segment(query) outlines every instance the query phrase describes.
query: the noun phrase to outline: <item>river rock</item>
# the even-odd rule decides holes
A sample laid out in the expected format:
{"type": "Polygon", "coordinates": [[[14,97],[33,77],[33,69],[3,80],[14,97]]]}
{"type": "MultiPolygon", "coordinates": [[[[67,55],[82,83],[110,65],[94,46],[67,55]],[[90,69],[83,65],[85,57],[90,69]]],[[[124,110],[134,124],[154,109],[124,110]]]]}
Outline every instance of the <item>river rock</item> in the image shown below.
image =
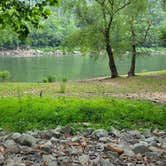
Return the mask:
{"type": "Polygon", "coordinates": [[[69,136],[73,134],[74,130],[72,127],[68,126],[67,126],[63,128],[62,127],[61,131],[64,135],[69,136]]]}
{"type": "Polygon", "coordinates": [[[51,141],[48,141],[41,146],[41,150],[42,150],[48,153],[48,154],[52,153],[52,145],[51,141]]]}
{"type": "Polygon", "coordinates": [[[0,165],[3,165],[5,161],[5,157],[2,155],[0,155],[0,165]]]}
{"type": "Polygon", "coordinates": [[[103,137],[107,137],[108,136],[108,132],[106,130],[102,129],[97,129],[99,130],[95,130],[92,134],[92,137],[97,138],[103,137]]]}
{"type": "Polygon", "coordinates": [[[94,130],[91,128],[86,128],[83,133],[84,136],[90,136],[94,130]]]}
{"type": "Polygon", "coordinates": [[[13,140],[6,140],[3,144],[5,148],[11,148],[16,145],[15,141],[13,140]]]}
{"type": "Polygon", "coordinates": [[[15,140],[16,142],[18,138],[22,136],[21,135],[20,133],[14,133],[11,135],[11,139],[15,140]]]}
{"type": "Polygon", "coordinates": [[[51,136],[52,137],[56,138],[60,138],[61,134],[62,133],[58,132],[55,128],[55,130],[50,130],[51,136]]]}
{"type": "Polygon", "coordinates": [[[158,141],[155,137],[148,137],[150,138],[146,138],[144,141],[151,145],[156,146],[158,141]]]}
{"type": "Polygon", "coordinates": [[[79,155],[79,160],[82,166],[90,165],[89,164],[89,156],[87,155],[81,155],[80,157],[79,155]]]}
{"type": "Polygon", "coordinates": [[[58,166],[58,163],[56,158],[51,155],[43,155],[43,165],[46,164],[44,165],[51,166],[58,166]]]}
{"type": "Polygon", "coordinates": [[[103,166],[114,166],[113,163],[112,165],[109,159],[105,159],[101,158],[100,161],[100,165],[103,166]]]}
{"type": "Polygon", "coordinates": [[[80,141],[81,138],[78,136],[76,136],[72,138],[71,139],[72,142],[76,142],[80,141]]]}
{"type": "Polygon", "coordinates": [[[148,129],[144,130],[143,134],[145,138],[153,137],[152,136],[152,134],[151,129],[148,129]]]}
{"type": "Polygon", "coordinates": [[[34,146],[35,145],[37,140],[32,136],[28,134],[22,134],[19,138],[18,137],[16,141],[22,145],[29,146],[34,146]]]}
{"type": "Polygon", "coordinates": [[[147,144],[142,142],[143,143],[138,143],[134,145],[132,150],[133,150],[134,153],[138,154],[139,153],[143,154],[150,151],[147,144]]]}
{"type": "Polygon", "coordinates": [[[112,134],[103,129],[96,130],[92,132],[85,136],[84,133],[80,132],[74,134],[72,128],[72,132],[68,127],[67,132],[62,127],[50,130],[37,131],[34,135],[34,132],[29,131],[22,134],[18,133],[8,134],[0,138],[0,165],[15,166],[22,165],[31,166],[29,165],[40,166],[45,166],[68,165],[77,166],[81,165],[98,166],[110,166],[121,165],[128,166],[126,165],[135,166],[139,165],[142,166],[145,162],[145,158],[148,166],[165,165],[165,157],[166,153],[165,148],[166,138],[161,131],[157,130],[157,133],[161,134],[158,136],[154,136],[153,133],[149,133],[147,137],[145,134],[132,130],[124,130],[118,131],[118,134],[115,134],[116,132],[112,134]],[[49,136],[49,140],[46,136],[41,137],[41,132],[49,136]],[[53,136],[54,132],[56,134],[53,136]]]}
{"type": "Polygon", "coordinates": [[[109,132],[109,136],[110,135],[114,137],[120,137],[120,131],[112,127],[111,128],[111,132],[109,132]]]}
{"type": "Polygon", "coordinates": [[[164,161],[159,161],[159,165],[162,166],[166,166],[166,160],[162,160],[164,161]]]}
{"type": "Polygon", "coordinates": [[[49,140],[54,144],[59,143],[61,141],[58,139],[53,137],[49,140]]]}

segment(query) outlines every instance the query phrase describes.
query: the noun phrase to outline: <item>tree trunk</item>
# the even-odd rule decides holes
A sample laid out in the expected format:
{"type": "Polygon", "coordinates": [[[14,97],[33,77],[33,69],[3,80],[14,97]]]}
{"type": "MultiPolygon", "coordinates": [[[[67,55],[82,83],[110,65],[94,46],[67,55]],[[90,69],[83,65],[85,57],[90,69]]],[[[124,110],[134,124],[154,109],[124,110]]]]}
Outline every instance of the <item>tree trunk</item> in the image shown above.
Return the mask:
{"type": "Polygon", "coordinates": [[[105,36],[106,34],[105,38],[106,36],[106,49],[109,59],[109,66],[111,73],[111,78],[115,78],[118,77],[118,74],[115,62],[114,60],[112,48],[110,44],[110,39],[109,32],[110,31],[106,32],[105,36]]]}
{"type": "Polygon", "coordinates": [[[135,75],[135,71],[136,57],[136,46],[134,43],[132,46],[132,56],[130,69],[128,73],[128,77],[136,76],[135,75]]]}

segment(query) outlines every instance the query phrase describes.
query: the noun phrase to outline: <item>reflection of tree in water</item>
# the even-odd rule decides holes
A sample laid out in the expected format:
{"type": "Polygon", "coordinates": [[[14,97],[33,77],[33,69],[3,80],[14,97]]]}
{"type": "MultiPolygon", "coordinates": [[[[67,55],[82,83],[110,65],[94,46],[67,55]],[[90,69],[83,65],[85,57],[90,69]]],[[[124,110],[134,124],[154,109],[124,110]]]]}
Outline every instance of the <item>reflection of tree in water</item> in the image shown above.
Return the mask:
{"type": "MultiPolygon", "coordinates": [[[[59,57],[53,56],[31,57],[25,58],[3,57],[0,57],[0,70],[7,70],[11,72],[11,76],[10,80],[15,81],[31,81],[35,82],[40,81],[45,77],[49,75],[55,75],[57,78],[61,79],[65,77],[70,80],[74,79],[91,78],[91,77],[104,76],[109,75],[110,73],[107,63],[107,57],[103,57],[103,56],[98,57],[97,61],[96,62],[94,58],[90,58],[89,56],[81,56],[81,57],[77,55],[70,56],[60,56],[59,57]]],[[[149,56],[145,55],[147,56],[138,56],[137,59],[137,72],[140,72],[144,70],[149,71],[161,70],[165,69],[166,56],[164,55],[157,55],[149,56]]],[[[123,57],[120,61],[118,57],[117,61],[118,59],[118,68],[120,72],[120,74],[127,74],[124,72],[127,72],[129,64],[129,58],[131,57],[123,57]]]]}

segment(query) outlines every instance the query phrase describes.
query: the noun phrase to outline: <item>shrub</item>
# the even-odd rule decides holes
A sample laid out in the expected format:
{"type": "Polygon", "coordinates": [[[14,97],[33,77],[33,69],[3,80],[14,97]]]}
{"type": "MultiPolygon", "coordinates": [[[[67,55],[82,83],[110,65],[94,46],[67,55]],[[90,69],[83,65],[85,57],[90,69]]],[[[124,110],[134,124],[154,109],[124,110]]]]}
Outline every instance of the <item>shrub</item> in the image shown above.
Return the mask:
{"type": "Polygon", "coordinates": [[[48,82],[55,82],[56,81],[56,77],[54,76],[49,75],[48,77],[47,75],[48,82]]]}
{"type": "Polygon", "coordinates": [[[65,93],[66,89],[66,86],[67,78],[62,78],[62,80],[60,82],[60,93],[65,93]]]}
{"type": "Polygon", "coordinates": [[[54,82],[56,81],[56,77],[52,75],[50,75],[48,76],[44,78],[43,78],[42,82],[44,83],[51,82],[49,83],[54,82]]]}
{"type": "Polygon", "coordinates": [[[3,81],[9,79],[10,77],[10,72],[8,71],[1,71],[0,73],[0,77],[3,81]]]}

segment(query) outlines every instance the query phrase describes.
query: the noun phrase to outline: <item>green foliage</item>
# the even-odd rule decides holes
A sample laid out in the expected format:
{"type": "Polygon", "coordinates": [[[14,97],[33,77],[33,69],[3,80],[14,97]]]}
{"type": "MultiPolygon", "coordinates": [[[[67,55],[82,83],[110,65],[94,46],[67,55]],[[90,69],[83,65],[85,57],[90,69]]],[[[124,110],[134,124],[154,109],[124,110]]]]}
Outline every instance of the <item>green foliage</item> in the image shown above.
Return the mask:
{"type": "Polygon", "coordinates": [[[9,79],[10,77],[10,72],[8,71],[0,71],[0,77],[3,81],[9,79]]]}
{"type": "Polygon", "coordinates": [[[155,104],[150,102],[110,98],[78,98],[68,97],[48,98],[44,97],[42,98],[29,96],[24,98],[23,96],[20,98],[0,98],[0,127],[7,129],[10,131],[18,131],[22,132],[26,130],[52,128],[58,125],[68,125],[66,124],[77,126],[77,127],[86,122],[87,123],[91,124],[92,127],[100,127],[109,129],[113,126],[120,129],[129,128],[137,129],[142,128],[156,128],[164,129],[166,121],[165,115],[166,107],[161,104],[155,104]]]}
{"type": "Polygon", "coordinates": [[[62,80],[60,82],[60,93],[65,93],[66,89],[67,78],[62,78],[62,80]]]}
{"type": "Polygon", "coordinates": [[[4,0],[1,0],[0,5],[0,28],[5,30],[6,26],[10,26],[19,36],[19,38],[24,39],[27,37],[30,32],[30,25],[32,25],[37,28],[40,26],[40,23],[42,19],[46,19],[50,13],[50,8],[49,10],[46,6],[50,5],[53,6],[59,3],[59,0],[44,0],[40,1],[34,0],[35,1],[17,0],[12,0],[8,1],[4,0]]]}
{"type": "Polygon", "coordinates": [[[159,38],[161,42],[161,45],[166,47],[166,21],[165,20],[161,22],[158,28],[159,32],[159,38]]]}
{"type": "Polygon", "coordinates": [[[0,42],[0,46],[9,48],[24,47],[30,46],[33,47],[56,47],[60,45],[64,37],[70,33],[74,32],[76,28],[75,22],[73,17],[71,16],[68,16],[68,13],[64,13],[62,9],[63,8],[57,8],[59,9],[54,8],[51,10],[51,14],[47,19],[42,22],[41,21],[42,27],[39,29],[35,29],[31,24],[30,27],[31,31],[27,39],[25,40],[21,40],[19,39],[17,34],[15,32],[14,33],[10,27],[6,27],[5,29],[0,31],[1,35],[0,42]]]}
{"type": "Polygon", "coordinates": [[[47,77],[43,78],[42,82],[45,83],[49,82],[50,83],[55,82],[56,81],[56,77],[52,75],[48,75],[47,77]]]}

